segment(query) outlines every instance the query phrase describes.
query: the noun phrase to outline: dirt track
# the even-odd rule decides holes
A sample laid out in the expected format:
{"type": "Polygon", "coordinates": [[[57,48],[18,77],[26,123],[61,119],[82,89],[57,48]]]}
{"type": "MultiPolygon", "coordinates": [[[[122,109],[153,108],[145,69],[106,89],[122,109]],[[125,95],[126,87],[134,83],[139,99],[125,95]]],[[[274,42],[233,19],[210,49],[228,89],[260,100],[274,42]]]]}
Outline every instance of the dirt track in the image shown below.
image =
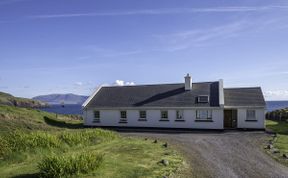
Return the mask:
{"type": "Polygon", "coordinates": [[[263,152],[262,147],[264,140],[268,136],[263,132],[236,132],[212,133],[207,133],[203,132],[199,133],[147,133],[143,132],[123,133],[123,135],[134,136],[140,136],[158,139],[165,140],[177,147],[185,156],[190,166],[190,170],[188,170],[184,177],[190,176],[193,177],[217,177],[221,178],[246,177],[256,178],[275,177],[288,177],[288,168],[278,163],[263,152]]]}

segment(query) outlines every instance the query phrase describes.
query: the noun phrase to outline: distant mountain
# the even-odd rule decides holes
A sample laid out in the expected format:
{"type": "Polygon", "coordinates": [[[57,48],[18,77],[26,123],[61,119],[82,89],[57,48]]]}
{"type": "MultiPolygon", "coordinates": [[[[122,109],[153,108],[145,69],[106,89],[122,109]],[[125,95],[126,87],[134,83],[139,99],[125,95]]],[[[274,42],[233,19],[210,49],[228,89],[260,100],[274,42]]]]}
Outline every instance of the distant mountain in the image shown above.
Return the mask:
{"type": "Polygon", "coordinates": [[[0,104],[3,105],[15,106],[19,107],[34,108],[40,108],[47,107],[50,106],[46,103],[41,101],[38,101],[30,99],[25,98],[15,97],[12,95],[7,93],[1,92],[0,93],[0,104]]]}
{"type": "Polygon", "coordinates": [[[50,104],[83,104],[88,97],[88,96],[77,95],[73,94],[50,94],[48,95],[44,95],[33,97],[32,99],[49,103],[50,104]]]}

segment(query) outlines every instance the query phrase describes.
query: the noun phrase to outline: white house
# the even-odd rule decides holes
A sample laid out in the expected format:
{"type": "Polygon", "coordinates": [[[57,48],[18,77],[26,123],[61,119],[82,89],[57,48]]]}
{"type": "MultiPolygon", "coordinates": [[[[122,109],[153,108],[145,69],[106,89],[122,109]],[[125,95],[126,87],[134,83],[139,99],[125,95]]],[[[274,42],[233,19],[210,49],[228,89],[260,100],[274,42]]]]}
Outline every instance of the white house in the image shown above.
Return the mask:
{"type": "Polygon", "coordinates": [[[185,83],[167,84],[142,85],[128,86],[109,86],[101,87],[88,98],[83,105],[84,125],[89,126],[109,127],[168,128],[208,129],[248,128],[251,129],[264,129],[265,107],[265,101],[260,87],[246,88],[223,88],[223,80],[211,82],[192,83],[191,78],[188,73],[185,77],[185,83]]]}

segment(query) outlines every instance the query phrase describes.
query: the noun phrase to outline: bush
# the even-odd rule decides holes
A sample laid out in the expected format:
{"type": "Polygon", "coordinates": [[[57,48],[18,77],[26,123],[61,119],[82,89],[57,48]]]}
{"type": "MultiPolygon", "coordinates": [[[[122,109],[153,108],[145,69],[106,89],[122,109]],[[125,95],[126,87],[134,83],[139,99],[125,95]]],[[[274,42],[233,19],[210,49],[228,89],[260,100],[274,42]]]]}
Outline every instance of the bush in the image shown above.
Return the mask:
{"type": "Polygon", "coordinates": [[[275,120],[285,121],[288,120],[288,108],[284,109],[281,109],[269,112],[266,113],[266,119],[270,119],[275,120]]]}
{"type": "Polygon", "coordinates": [[[43,177],[47,178],[62,177],[67,177],[73,175],[84,174],[97,169],[101,164],[103,161],[103,155],[92,153],[80,153],[82,154],[63,156],[54,156],[56,155],[49,156],[45,158],[38,164],[38,168],[40,169],[40,176],[43,177]]]}

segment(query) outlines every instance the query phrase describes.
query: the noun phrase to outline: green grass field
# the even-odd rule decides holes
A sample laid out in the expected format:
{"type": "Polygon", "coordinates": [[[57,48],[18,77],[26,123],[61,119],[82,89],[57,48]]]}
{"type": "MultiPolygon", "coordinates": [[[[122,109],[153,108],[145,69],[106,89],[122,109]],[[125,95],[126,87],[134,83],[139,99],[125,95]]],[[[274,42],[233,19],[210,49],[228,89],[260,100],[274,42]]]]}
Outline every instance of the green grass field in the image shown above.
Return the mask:
{"type": "Polygon", "coordinates": [[[98,129],[88,129],[82,128],[82,121],[70,119],[66,116],[52,114],[31,109],[20,108],[0,105],[0,177],[36,177],[43,176],[43,170],[48,170],[52,171],[51,175],[56,172],[60,172],[63,168],[66,172],[62,177],[109,177],[113,178],[146,177],[160,177],[172,175],[177,176],[177,170],[184,163],[181,155],[171,148],[165,148],[161,142],[153,143],[153,140],[138,138],[123,137],[115,132],[98,129]],[[170,161],[168,165],[161,164],[162,159],[170,161]],[[55,167],[62,168],[54,171],[55,167]],[[93,158],[99,157],[98,160],[93,158]]]}
{"type": "Polygon", "coordinates": [[[277,133],[277,136],[275,140],[274,141],[273,146],[278,149],[279,149],[280,153],[281,154],[271,154],[273,157],[274,158],[279,161],[288,166],[288,162],[281,156],[284,154],[288,154],[288,122],[284,121],[278,121],[266,120],[266,128],[269,130],[271,130],[277,133]]]}

